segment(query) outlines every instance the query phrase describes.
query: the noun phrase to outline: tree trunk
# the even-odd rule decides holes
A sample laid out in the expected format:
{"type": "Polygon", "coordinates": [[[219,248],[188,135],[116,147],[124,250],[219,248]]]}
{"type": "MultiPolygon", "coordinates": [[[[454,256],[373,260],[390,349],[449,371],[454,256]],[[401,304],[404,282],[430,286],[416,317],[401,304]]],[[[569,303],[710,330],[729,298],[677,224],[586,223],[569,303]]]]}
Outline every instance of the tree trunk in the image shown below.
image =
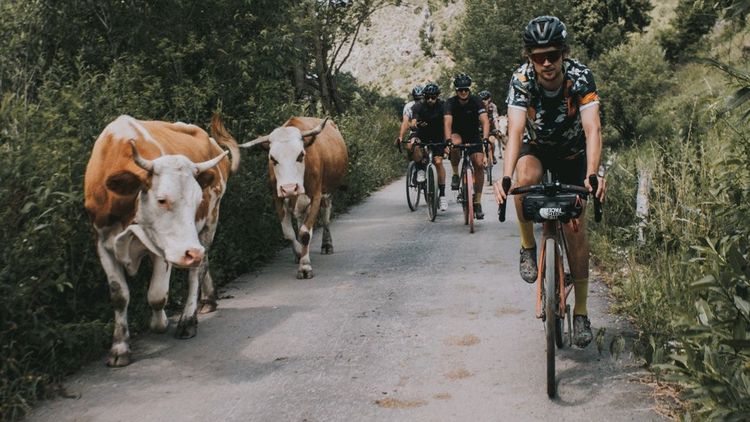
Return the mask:
{"type": "Polygon", "coordinates": [[[316,31],[317,35],[315,37],[315,58],[316,70],[321,98],[321,101],[325,112],[330,113],[334,111],[333,103],[330,93],[326,55],[326,51],[323,46],[323,41],[320,36],[320,31],[316,31]]]}

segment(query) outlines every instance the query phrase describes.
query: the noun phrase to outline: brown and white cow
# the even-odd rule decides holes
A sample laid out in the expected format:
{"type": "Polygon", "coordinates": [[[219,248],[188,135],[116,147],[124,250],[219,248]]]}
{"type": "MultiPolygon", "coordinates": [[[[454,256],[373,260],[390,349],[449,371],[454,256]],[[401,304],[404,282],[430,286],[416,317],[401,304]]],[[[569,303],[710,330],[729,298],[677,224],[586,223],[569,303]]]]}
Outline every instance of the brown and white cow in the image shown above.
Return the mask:
{"type": "Polygon", "coordinates": [[[190,338],[196,334],[199,284],[202,291],[203,311],[213,311],[216,306],[215,292],[208,268],[207,250],[212,243],[219,216],[219,206],[230,172],[230,160],[219,145],[229,148],[232,154],[231,171],[236,171],[239,164],[239,150],[236,142],[227,132],[218,116],[212,119],[212,138],[202,129],[194,125],[156,121],[142,121],[123,115],[111,122],[96,140],[85,174],[85,206],[96,231],[98,256],[107,276],[115,317],[113,340],[108,361],[109,366],[124,366],[130,363],[129,335],[127,313],[130,297],[125,271],[134,276],[144,256],[152,257],[153,270],[148,291],[148,301],[152,309],[150,328],[157,332],[165,332],[169,323],[164,310],[166,304],[172,267],[189,268],[188,296],[175,333],[177,338],[190,338]]]}
{"type": "Polygon", "coordinates": [[[346,145],[334,122],[309,117],[292,117],[280,127],[273,130],[270,134],[240,145],[244,148],[260,145],[269,151],[268,171],[271,185],[275,191],[274,202],[280,220],[284,236],[292,242],[294,252],[299,261],[297,278],[312,278],[313,274],[309,254],[309,247],[315,222],[320,211],[323,229],[321,253],[326,254],[334,253],[329,227],[332,204],[332,195],[342,183],[347,172],[348,162],[348,154],[346,145]],[[292,214],[298,223],[299,231],[295,233],[292,223],[292,214]]]}

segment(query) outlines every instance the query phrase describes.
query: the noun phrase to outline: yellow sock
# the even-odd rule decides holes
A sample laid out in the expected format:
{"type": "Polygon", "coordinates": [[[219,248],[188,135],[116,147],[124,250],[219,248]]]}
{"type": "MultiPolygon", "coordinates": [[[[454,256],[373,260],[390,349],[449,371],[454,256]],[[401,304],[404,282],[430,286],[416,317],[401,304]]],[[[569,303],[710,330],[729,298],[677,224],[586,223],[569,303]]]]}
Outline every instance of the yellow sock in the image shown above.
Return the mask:
{"type": "Polygon", "coordinates": [[[481,199],[482,193],[480,192],[476,192],[478,193],[475,193],[473,202],[476,204],[479,203],[481,203],[481,199]]]}
{"type": "Polygon", "coordinates": [[[574,279],[574,288],[575,302],[573,314],[576,315],[587,315],[587,306],[588,286],[589,282],[588,278],[584,278],[580,279],[574,279]]]}
{"type": "Polygon", "coordinates": [[[521,244],[522,248],[526,249],[530,249],[535,247],[535,242],[533,230],[533,224],[531,221],[523,222],[519,221],[521,244]]]}

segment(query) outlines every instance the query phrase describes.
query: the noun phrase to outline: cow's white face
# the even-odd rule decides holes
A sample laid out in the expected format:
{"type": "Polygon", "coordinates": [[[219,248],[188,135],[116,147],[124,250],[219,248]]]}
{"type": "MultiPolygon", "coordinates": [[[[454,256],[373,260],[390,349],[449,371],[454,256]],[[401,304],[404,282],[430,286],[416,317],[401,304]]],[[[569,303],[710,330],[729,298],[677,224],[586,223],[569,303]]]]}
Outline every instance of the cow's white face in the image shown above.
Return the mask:
{"type": "Polygon", "coordinates": [[[305,146],[300,130],[295,127],[280,127],[271,132],[269,136],[269,161],[273,168],[276,182],[277,195],[282,198],[294,197],[305,192],[304,184],[305,162],[305,146]]]}
{"type": "Polygon", "coordinates": [[[198,232],[195,221],[196,213],[202,199],[202,189],[196,178],[198,174],[197,166],[183,155],[168,155],[153,160],[153,169],[150,175],[150,188],[142,190],[139,195],[139,204],[135,220],[142,228],[147,239],[141,239],[142,243],[151,242],[151,246],[162,252],[162,256],[170,263],[183,267],[198,265],[202,259],[205,251],[198,238],[198,232]]]}

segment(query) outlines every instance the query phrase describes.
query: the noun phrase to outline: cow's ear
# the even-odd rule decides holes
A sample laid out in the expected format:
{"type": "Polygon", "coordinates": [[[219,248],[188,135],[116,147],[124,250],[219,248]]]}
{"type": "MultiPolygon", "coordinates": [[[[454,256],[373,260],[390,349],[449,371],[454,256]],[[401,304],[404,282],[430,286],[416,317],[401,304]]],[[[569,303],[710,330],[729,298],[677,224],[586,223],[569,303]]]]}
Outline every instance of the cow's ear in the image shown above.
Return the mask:
{"type": "Polygon", "coordinates": [[[126,196],[132,195],[138,192],[143,185],[142,181],[132,172],[125,170],[113,174],[107,178],[106,183],[107,188],[119,195],[126,196]]]}
{"type": "Polygon", "coordinates": [[[318,136],[314,135],[312,136],[307,138],[303,140],[304,147],[307,148],[311,146],[315,141],[317,137],[318,136]]]}
{"type": "Polygon", "coordinates": [[[196,179],[202,189],[205,189],[213,183],[215,176],[213,169],[209,169],[197,175],[196,179]]]}
{"type": "Polygon", "coordinates": [[[259,144],[261,148],[262,148],[266,151],[270,151],[270,141],[265,141],[259,144]]]}

